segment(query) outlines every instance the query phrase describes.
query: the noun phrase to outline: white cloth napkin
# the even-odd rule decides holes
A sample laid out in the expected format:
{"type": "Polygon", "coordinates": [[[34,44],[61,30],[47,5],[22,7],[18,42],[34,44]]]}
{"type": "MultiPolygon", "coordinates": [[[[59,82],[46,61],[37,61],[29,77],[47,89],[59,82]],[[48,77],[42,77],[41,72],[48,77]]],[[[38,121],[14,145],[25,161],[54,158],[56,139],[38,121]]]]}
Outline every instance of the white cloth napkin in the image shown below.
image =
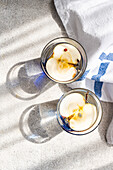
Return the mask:
{"type": "Polygon", "coordinates": [[[77,81],[67,85],[73,88],[80,87],[87,88],[93,91],[100,99],[101,100],[106,101],[113,102],[113,1],[111,0],[97,0],[93,1],[89,0],[54,0],[54,2],[55,6],[64,26],[69,37],[73,38],[81,43],[82,45],[85,49],[87,54],[88,60],[88,65],[86,71],[82,77],[77,81]]]}

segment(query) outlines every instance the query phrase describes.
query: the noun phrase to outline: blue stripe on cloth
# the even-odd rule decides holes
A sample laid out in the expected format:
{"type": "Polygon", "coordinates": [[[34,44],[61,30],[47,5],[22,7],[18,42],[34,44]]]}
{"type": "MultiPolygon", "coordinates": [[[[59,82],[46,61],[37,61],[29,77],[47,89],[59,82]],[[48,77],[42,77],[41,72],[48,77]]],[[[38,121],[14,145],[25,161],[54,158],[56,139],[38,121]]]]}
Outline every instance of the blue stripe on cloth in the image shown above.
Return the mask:
{"type": "Polygon", "coordinates": [[[98,74],[97,75],[93,75],[91,79],[93,80],[100,81],[100,78],[105,74],[109,64],[109,62],[105,62],[107,63],[101,63],[99,69],[98,74]]]}
{"type": "Polygon", "coordinates": [[[105,62],[107,63],[101,63],[99,69],[98,74],[91,77],[93,78],[90,79],[95,80],[94,87],[94,91],[96,95],[100,98],[102,94],[102,90],[103,82],[100,82],[100,78],[105,74],[109,64],[109,62],[105,62]]]}
{"type": "Polygon", "coordinates": [[[101,82],[95,81],[94,87],[94,91],[96,95],[100,98],[102,94],[102,90],[103,82],[101,82]]]}
{"type": "Polygon", "coordinates": [[[105,53],[102,53],[99,58],[101,61],[104,60],[106,60],[113,61],[113,53],[109,53],[107,56],[105,53]]]}
{"type": "Polygon", "coordinates": [[[99,58],[101,61],[105,59],[106,58],[106,54],[103,52],[100,56],[99,58]]]}
{"type": "Polygon", "coordinates": [[[89,70],[85,71],[85,73],[76,81],[81,81],[85,79],[90,70],[89,70]]]}

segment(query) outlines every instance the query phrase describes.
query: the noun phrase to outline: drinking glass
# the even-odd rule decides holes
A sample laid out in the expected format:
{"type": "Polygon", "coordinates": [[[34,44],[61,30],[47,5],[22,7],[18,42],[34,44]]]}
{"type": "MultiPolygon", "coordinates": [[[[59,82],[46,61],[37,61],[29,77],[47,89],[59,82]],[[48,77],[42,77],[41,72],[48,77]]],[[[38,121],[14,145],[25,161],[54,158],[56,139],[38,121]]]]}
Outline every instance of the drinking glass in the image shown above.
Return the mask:
{"type": "Polygon", "coordinates": [[[85,50],[80,43],[75,40],[71,38],[65,37],[59,37],[61,38],[57,38],[49,42],[44,48],[41,55],[41,66],[44,72],[47,76],[48,77],[52,80],[56,82],[65,84],[73,82],[80,78],[82,76],[86,69],[87,63],[87,56],[85,50]],[[81,61],[80,59],[79,67],[77,67],[77,73],[72,79],[65,81],[60,81],[56,79],[55,79],[49,75],[46,68],[46,64],[48,60],[51,56],[53,53],[53,49],[58,45],[60,44],[68,44],[74,46],[79,52],[81,56],[81,61]]]}
{"type": "Polygon", "coordinates": [[[101,103],[98,97],[91,91],[87,89],[81,88],[77,88],[75,89],[74,89],[64,94],[60,99],[57,106],[57,119],[58,121],[60,126],[67,132],[74,135],[84,135],[89,133],[96,129],[101,121],[102,117],[102,108],[101,103]],[[60,111],[60,107],[63,100],[63,99],[67,97],[69,95],[74,93],[78,93],[85,97],[86,103],[88,103],[93,104],[96,108],[96,116],[95,120],[91,126],[86,129],[82,130],[74,130],[69,127],[69,122],[67,122],[67,119],[61,115],[60,111]]]}
{"type": "Polygon", "coordinates": [[[61,83],[66,84],[75,81],[81,77],[85,71],[87,64],[87,56],[85,51],[81,44],[79,43],[75,40],[71,38],[65,37],[60,37],[55,39],[54,39],[47,44],[42,51],[41,56],[40,58],[32,59],[34,60],[25,61],[15,64],[9,71],[7,75],[6,84],[9,91],[12,95],[19,99],[27,100],[32,99],[36,97],[52,86],[56,84],[54,83],[61,83]],[[48,74],[46,67],[46,63],[47,61],[51,56],[53,52],[53,49],[59,44],[69,44],[77,48],[81,56],[81,59],[77,68],[77,74],[71,79],[67,81],[60,81],[53,78],[48,74]]]}
{"type": "Polygon", "coordinates": [[[39,143],[38,144],[46,142],[62,132],[64,130],[69,133],[73,135],[85,135],[91,132],[96,129],[101,121],[102,117],[102,108],[101,103],[97,96],[91,91],[90,91],[87,89],[80,88],[76,88],[76,89],[70,91],[66,93],[58,100],[52,101],[31,106],[25,110],[21,116],[19,126],[20,124],[20,130],[23,136],[28,140],[35,143],[39,143]],[[64,98],[73,93],[78,93],[84,96],[85,100],[87,97],[87,101],[85,102],[92,104],[96,107],[96,118],[92,125],[88,128],[84,130],[80,131],[74,130],[70,128],[68,123],[66,119],[61,115],[60,110],[60,106],[64,98]]]}

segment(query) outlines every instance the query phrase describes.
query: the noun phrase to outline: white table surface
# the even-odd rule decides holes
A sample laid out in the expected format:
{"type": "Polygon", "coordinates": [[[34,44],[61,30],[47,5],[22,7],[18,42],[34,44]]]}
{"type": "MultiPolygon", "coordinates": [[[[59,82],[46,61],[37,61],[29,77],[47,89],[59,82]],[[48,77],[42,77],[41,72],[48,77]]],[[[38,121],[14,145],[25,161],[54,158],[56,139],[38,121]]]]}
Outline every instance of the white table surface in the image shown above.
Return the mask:
{"type": "Polygon", "coordinates": [[[50,88],[42,94],[35,98],[31,100],[21,100],[13,96],[8,90],[6,86],[6,79],[8,72],[13,65],[22,61],[26,61],[34,59],[40,57],[41,52],[43,48],[48,42],[54,38],[66,35],[65,31],[59,18],[55,10],[54,5],[52,0],[1,0],[0,3],[0,170],[113,170],[113,148],[108,146],[105,140],[106,131],[111,120],[113,104],[111,103],[106,103],[102,102],[103,110],[103,118],[101,123],[99,127],[93,132],[87,135],[83,136],[77,136],[71,135],[63,131],[54,137],[50,140],[42,144],[37,144],[29,141],[25,139],[20,130],[19,124],[20,118],[23,113],[25,109],[32,105],[41,103],[53,100],[59,99],[63,92],[61,87],[56,84],[50,88]]]}

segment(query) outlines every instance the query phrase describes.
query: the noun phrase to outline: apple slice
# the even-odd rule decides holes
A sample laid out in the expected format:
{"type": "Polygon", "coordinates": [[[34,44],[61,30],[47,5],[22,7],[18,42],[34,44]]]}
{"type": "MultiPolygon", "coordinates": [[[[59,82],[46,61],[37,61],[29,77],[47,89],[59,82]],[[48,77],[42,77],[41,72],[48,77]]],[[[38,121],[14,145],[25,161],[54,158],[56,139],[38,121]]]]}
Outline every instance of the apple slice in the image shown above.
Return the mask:
{"type": "Polygon", "coordinates": [[[77,72],[76,67],[72,64],[76,64],[79,63],[77,62],[81,60],[81,56],[78,50],[73,45],[67,44],[58,44],[60,45],[55,45],[57,46],[53,49],[53,53],[52,55],[48,60],[46,64],[46,69],[49,75],[53,78],[59,81],[67,81],[72,79],[76,76],[77,72]]]}
{"type": "Polygon", "coordinates": [[[80,110],[77,112],[75,114],[70,120],[69,122],[69,126],[74,130],[78,131],[82,131],[87,129],[95,122],[97,113],[96,108],[93,104],[88,103],[86,104],[85,104],[82,110],[80,110]]]}
{"type": "Polygon", "coordinates": [[[80,53],[77,48],[70,44],[65,44],[67,43],[63,44],[60,44],[55,47],[53,51],[53,54],[56,59],[59,59],[62,55],[66,55],[64,56],[68,55],[68,61],[74,63],[72,64],[77,64],[79,60],[80,61],[81,60],[81,56],[80,53]]]}
{"type": "Polygon", "coordinates": [[[92,125],[95,121],[97,116],[97,113],[96,106],[92,104],[88,103],[87,102],[83,108],[84,115],[85,113],[87,117],[87,119],[92,120],[90,121],[92,125]]]}
{"type": "Polygon", "coordinates": [[[56,59],[55,58],[51,58],[47,61],[46,65],[46,69],[49,75],[53,78],[59,81],[66,81],[70,80],[75,77],[75,76],[77,73],[77,72],[76,68],[71,66],[67,63],[65,62],[60,62],[56,59]]]}
{"type": "Polygon", "coordinates": [[[72,93],[70,94],[63,99],[60,105],[60,114],[64,117],[68,117],[74,114],[75,114],[75,113],[77,110],[85,105],[85,99],[84,98],[81,94],[77,93],[72,93]]]}

